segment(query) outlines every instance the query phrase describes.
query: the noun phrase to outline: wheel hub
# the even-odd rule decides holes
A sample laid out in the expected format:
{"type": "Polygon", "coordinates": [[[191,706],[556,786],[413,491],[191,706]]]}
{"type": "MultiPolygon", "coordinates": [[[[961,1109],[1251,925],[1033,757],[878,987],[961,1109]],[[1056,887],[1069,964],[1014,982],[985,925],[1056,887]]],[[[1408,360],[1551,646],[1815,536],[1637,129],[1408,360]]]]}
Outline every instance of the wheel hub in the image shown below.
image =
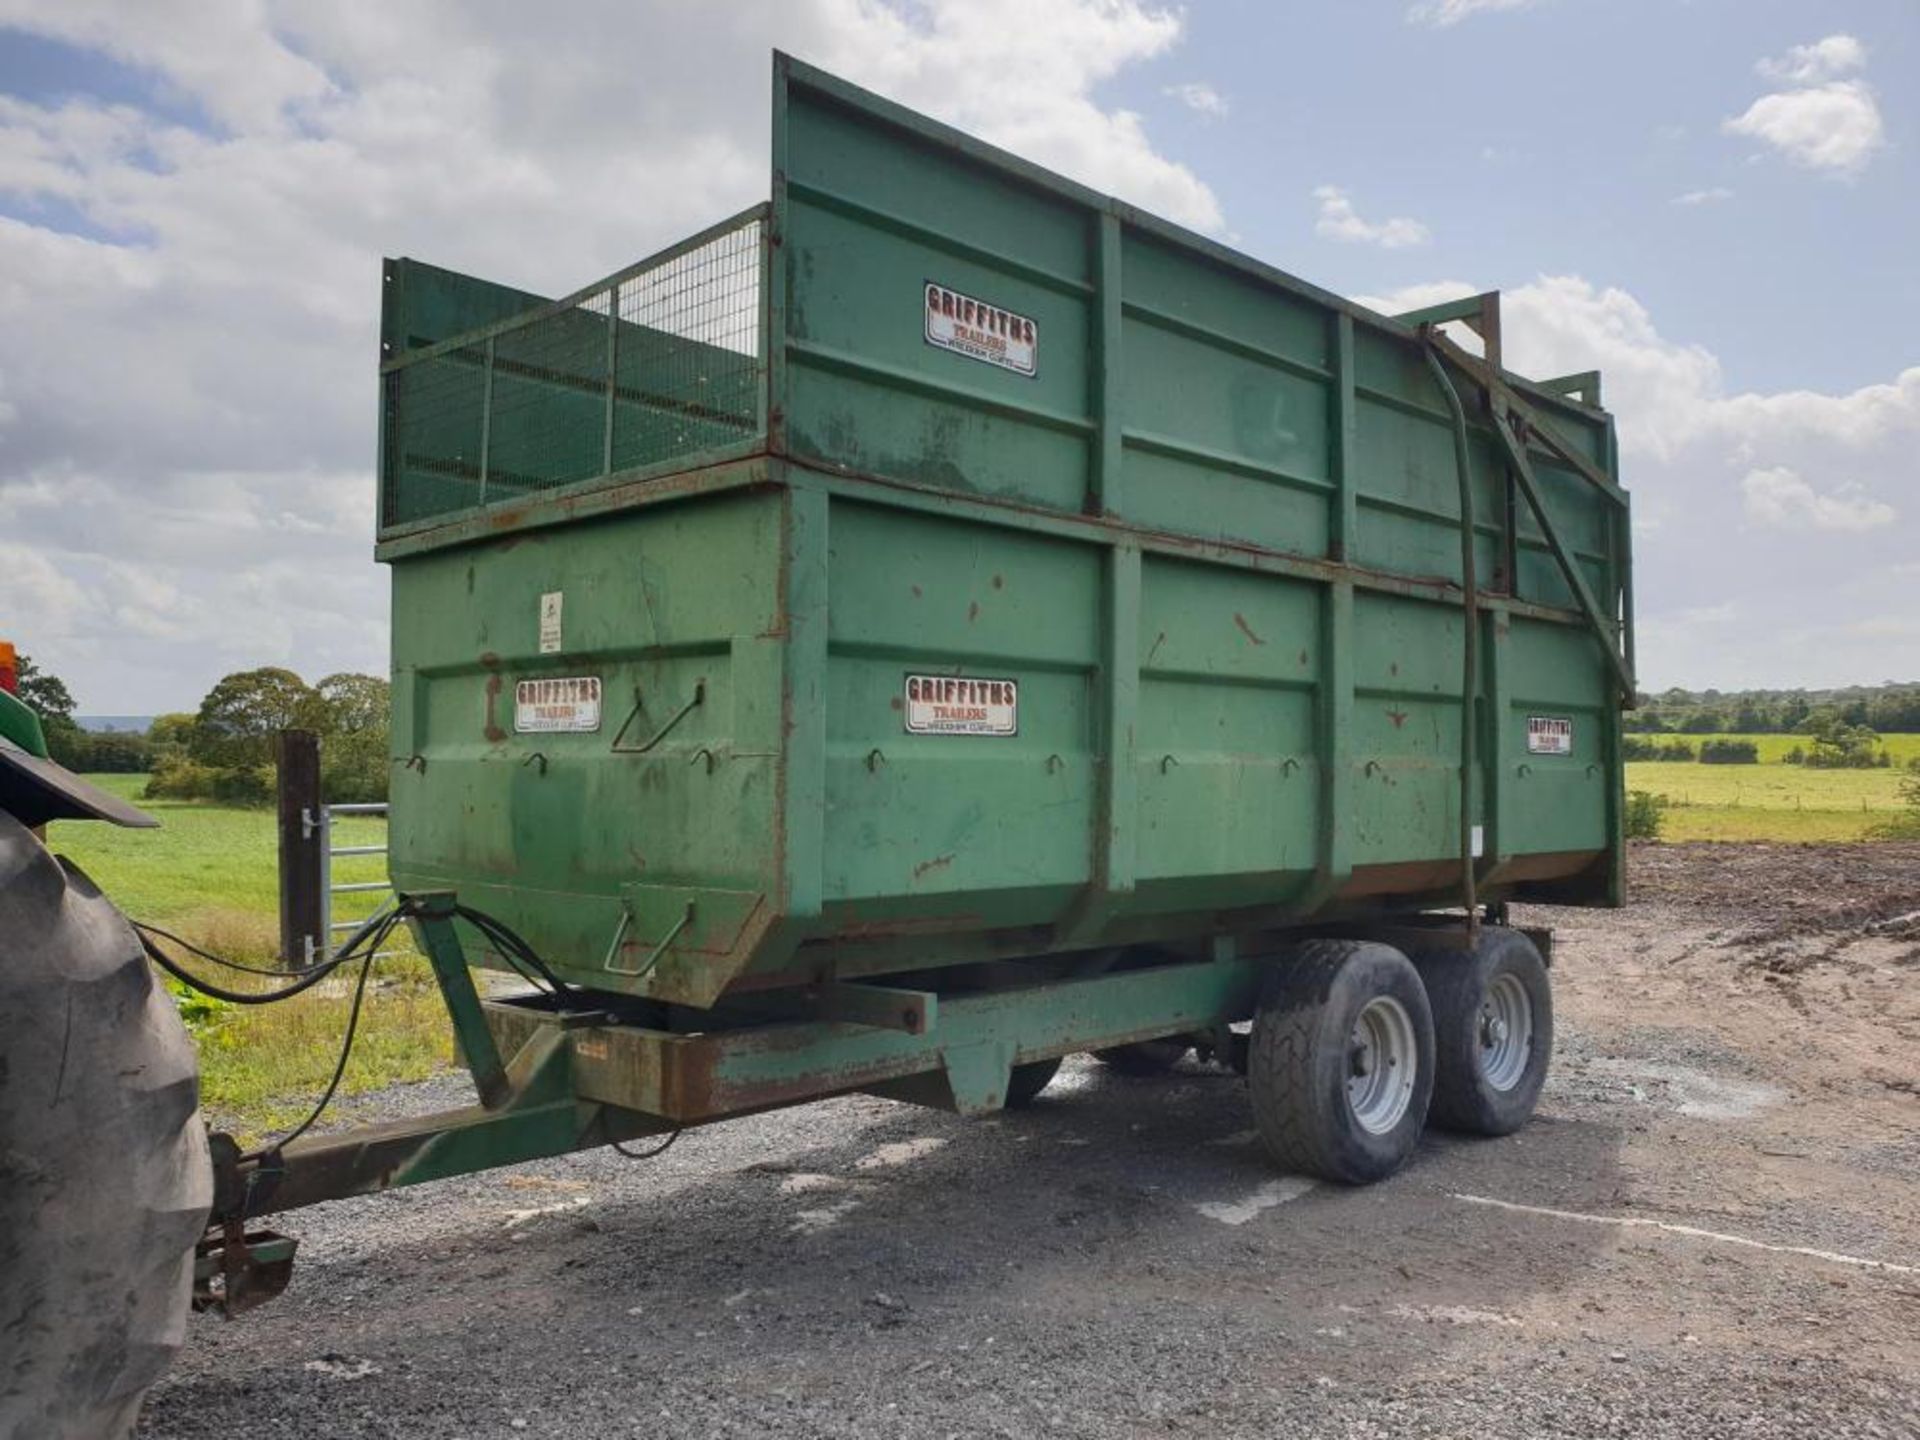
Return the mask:
{"type": "Polygon", "coordinates": [[[1520,1083],[1528,1068],[1534,1032],[1532,1000],[1519,978],[1511,973],[1496,975],[1490,983],[1480,1012],[1478,1060],[1483,1078],[1491,1090],[1508,1091],[1520,1083]]]}
{"type": "Polygon", "coordinates": [[[1357,1017],[1349,1037],[1347,1099],[1356,1122],[1371,1134],[1384,1134],[1398,1125],[1406,1112],[1418,1077],[1418,1052],[1412,1018],[1399,1000],[1381,994],[1368,1003],[1357,1017]]]}

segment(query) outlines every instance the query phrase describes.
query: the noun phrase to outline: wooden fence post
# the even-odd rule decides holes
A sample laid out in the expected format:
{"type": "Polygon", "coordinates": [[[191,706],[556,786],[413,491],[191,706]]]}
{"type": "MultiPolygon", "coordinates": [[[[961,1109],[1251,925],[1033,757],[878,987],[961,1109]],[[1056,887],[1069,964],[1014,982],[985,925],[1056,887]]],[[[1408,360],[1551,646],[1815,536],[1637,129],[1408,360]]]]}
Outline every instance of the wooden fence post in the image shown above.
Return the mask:
{"type": "Polygon", "coordinates": [[[278,808],[278,857],[281,961],[289,969],[304,968],[328,954],[329,941],[327,902],[323,881],[325,832],[321,824],[319,737],[314,731],[293,729],[275,735],[278,808]]]}

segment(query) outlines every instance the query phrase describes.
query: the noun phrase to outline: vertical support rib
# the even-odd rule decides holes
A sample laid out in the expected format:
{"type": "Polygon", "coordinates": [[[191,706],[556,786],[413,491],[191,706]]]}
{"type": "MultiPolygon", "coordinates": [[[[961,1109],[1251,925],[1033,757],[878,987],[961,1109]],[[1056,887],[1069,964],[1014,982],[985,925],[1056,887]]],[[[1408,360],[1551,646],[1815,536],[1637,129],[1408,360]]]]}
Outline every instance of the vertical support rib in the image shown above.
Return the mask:
{"type": "Polygon", "coordinates": [[[616,283],[608,290],[608,320],[604,361],[606,373],[606,386],[602,465],[602,474],[611,474],[614,466],[618,352],[619,306],[620,286],[616,283]]]}
{"type": "Polygon", "coordinates": [[[1103,210],[1096,216],[1096,292],[1091,356],[1090,399],[1095,425],[1087,507],[1094,514],[1113,514],[1121,511],[1122,422],[1121,387],[1122,293],[1120,218],[1111,210],[1103,210]]]}
{"type": "Polygon", "coordinates": [[[1115,545],[1108,555],[1108,595],[1104,661],[1107,722],[1107,762],[1103,779],[1103,842],[1097,849],[1100,885],[1110,897],[1133,891],[1136,865],[1137,768],[1135,761],[1135,736],[1139,690],[1139,644],[1143,557],[1137,544],[1115,545]]]}
{"type": "Polygon", "coordinates": [[[1351,563],[1357,515],[1353,461],[1356,431],[1356,412],[1353,316],[1341,311],[1334,318],[1332,423],[1330,427],[1330,473],[1335,489],[1329,520],[1328,555],[1335,560],[1351,563]]]}
{"type": "Polygon", "coordinates": [[[788,145],[788,90],[787,57],[776,51],[773,58],[773,92],[771,122],[771,179],[764,245],[766,255],[763,298],[767,344],[767,393],[764,419],[768,451],[775,455],[787,454],[786,424],[788,357],[788,288],[784,249],[789,218],[787,187],[788,145]]]}
{"type": "Polygon", "coordinates": [[[783,595],[787,635],[780,701],[785,758],[780,813],[782,864],[786,892],[784,914],[797,920],[818,915],[822,904],[825,831],[828,661],[829,501],[825,491],[809,484],[791,482],[786,490],[783,595]]]}
{"type": "Polygon", "coordinates": [[[478,461],[479,479],[478,503],[484,506],[487,501],[488,476],[490,464],[491,418],[493,402],[496,340],[490,335],[484,343],[484,363],[480,445],[478,461]]]}
{"type": "Polygon", "coordinates": [[[1486,841],[1478,878],[1483,884],[1496,878],[1511,856],[1510,838],[1511,774],[1511,716],[1510,613],[1502,606],[1489,610],[1486,621],[1490,628],[1489,642],[1482,654],[1487,716],[1485,725],[1486,841]]]}

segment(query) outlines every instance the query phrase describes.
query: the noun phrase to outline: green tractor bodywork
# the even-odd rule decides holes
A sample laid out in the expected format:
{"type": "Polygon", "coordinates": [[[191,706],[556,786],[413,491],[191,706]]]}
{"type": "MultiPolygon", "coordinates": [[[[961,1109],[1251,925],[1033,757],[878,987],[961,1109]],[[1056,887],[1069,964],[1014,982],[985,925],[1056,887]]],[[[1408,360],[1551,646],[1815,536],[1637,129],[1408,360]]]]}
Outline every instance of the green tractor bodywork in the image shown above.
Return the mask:
{"type": "Polygon", "coordinates": [[[125,827],[153,828],[159,823],[119,797],[98,788],[51,759],[44,732],[37,714],[14,694],[0,688],[0,812],[11,815],[33,828],[57,819],[102,819],[125,827]]]}
{"type": "Polygon", "coordinates": [[[1003,1103],[1014,1067],[1160,1036],[1214,1035],[1249,1016],[1272,957],[1305,932],[1464,943],[1479,906],[1511,900],[1619,904],[1623,861],[1619,708],[1632,697],[1628,511],[1596,376],[1530,383],[1501,369],[1496,296],[1389,320],[781,57],[775,57],[772,201],[558,302],[402,259],[384,271],[380,558],[393,567],[392,875],[443,983],[480,1105],[221,1164],[225,1220],[862,1089],[976,1113],[1003,1103]],[[510,924],[576,994],[485,1000],[467,970],[507,959],[451,910],[456,900],[510,924]],[[1480,337],[1473,353],[1438,328],[1458,320],[1480,337]]]}

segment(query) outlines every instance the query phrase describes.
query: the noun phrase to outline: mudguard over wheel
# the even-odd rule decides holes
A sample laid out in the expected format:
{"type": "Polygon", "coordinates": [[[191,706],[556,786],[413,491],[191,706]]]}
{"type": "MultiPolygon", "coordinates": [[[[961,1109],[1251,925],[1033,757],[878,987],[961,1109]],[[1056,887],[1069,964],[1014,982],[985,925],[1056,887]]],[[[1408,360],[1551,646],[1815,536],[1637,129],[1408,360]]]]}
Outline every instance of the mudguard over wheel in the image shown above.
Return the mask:
{"type": "Polygon", "coordinates": [[[1437,1067],[1431,1119],[1438,1126],[1471,1134],[1502,1136],[1518,1130],[1533,1114],[1549,1067],[1554,1033],[1551,987],[1545,965],[1534,943],[1518,930],[1490,926],[1482,928],[1473,950],[1426,950],[1412,957],[1427,988],[1434,1019],[1437,1067]]]}
{"type": "Polygon", "coordinates": [[[1297,946],[1274,965],[1258,1002],[1249,1051],[1248,1085],[1257,1129],[1271,1158],[1283,1169],[1349,1184],[1371,1184],[1402,1166],[1419,1141],[1434,1086],[1433,1026],[1425,989],[1409,959],[1383,943],[1320,939],[1297,946]]]}
{"type": "Polygon", "coordinates": [[[198,1113],[198,1076],[194,1047],[127,922],[85,877],[64,867],[17,819],[0,814],[0,1164],[0,1440],[113,1440],[131,1430],[143,1394],[181,1344],[190,1301],[192,1257],[212,1200],[207,1143],[198,1113]]]}

